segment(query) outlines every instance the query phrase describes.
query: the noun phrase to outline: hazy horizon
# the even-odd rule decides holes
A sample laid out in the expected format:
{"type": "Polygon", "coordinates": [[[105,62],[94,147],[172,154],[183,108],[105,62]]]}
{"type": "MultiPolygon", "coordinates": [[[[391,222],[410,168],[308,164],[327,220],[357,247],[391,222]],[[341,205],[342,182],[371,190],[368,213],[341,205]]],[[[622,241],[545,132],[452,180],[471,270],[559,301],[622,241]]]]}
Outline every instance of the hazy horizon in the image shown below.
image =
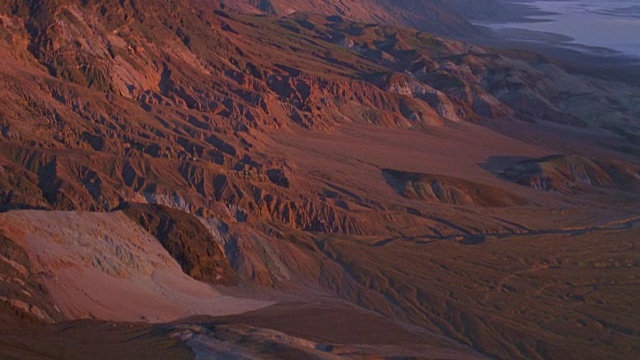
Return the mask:
{"type": "Polygon", "coordinates": [[[558,1],[534,1],[526,2],[544,12],[555,13],[552,15],[532,16],[528,18],[542,20],[538,22],[513,22],[493,24],[489,24],[490,27],[497,30],[511,28],[559,34],[570,37],[574,41],[567,41],[567,44],[607,48],[628,55],[640,57],[640,5],[640,0],[580,0],[558,1]]]}

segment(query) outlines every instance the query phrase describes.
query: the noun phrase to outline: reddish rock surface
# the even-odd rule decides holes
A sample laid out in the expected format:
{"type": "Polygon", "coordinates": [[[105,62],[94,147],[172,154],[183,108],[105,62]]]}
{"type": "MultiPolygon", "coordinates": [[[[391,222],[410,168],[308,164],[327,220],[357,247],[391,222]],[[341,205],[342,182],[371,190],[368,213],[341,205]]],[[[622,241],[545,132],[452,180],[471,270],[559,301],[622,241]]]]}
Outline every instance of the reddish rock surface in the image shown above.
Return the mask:
{"type": "Polygon", "coordinates": [[[1,329],[0,357],[66,357],[75,346],[62,338],[68,332],[92,353],[106,353],[97,337],[104,336],[123,357],[138,357],[125,345],[129,340],[156,355],[159,348],[167,348],[166,357],[194,355],[176,343],[187,344],[196,353],[221,352],[231,356],[289,358],[348,356],[491,358],[627,358],[639,352],[638,251],[640,101],[637,88],[599,73],[569,72],[544,57],[526,52],[500,51],[446,39],[404,26],[409,25],[439,31],[469,31],[467,24],[433,1],[327,1],[311,9],[312,2],[278,0],[235,2],[239,10],[207,1],[28,0],[0,2],[0,209],[0,316],[18,330],[1,329]],[[235,314],[249,310],[255,312],[226,318],[180,319],[187,316],[235,314]],[[175,323],[159,325],[128,324],[121,330],[117,321],[175,323]],[[379,334],[353,334],[368,329],[379,334]],[[48,326],[33,322],[65,322],[48,326]],[[283,320],[290,310],[297,318],[283,320]]]}

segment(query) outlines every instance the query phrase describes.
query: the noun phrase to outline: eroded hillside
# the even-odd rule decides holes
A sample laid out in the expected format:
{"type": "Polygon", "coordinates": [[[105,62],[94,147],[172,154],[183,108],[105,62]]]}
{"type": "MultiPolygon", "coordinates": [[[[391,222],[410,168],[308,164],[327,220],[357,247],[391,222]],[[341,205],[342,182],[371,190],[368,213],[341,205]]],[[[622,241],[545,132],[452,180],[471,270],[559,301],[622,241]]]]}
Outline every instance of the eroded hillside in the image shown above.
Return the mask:
{"type": "MultiPolygon", "coordinates": [[[[457,123],[517,119],[567,124],[595,131],[605,126],[630,134],[637,132],[637,91],[622,85],[570,75],[540,57],[517,58],[414,31],[306,15],[285,18],[253,17],[204,10],[195,2],[160,4],[89,2],[58,1],[5,4],[2,23],[3,69],[1,181],[5,185],[0,196],[5,208],[35,207],[40,208],[111,210],[126,202],[160,203],[195,212],[211,209],[239,219],[253,218],[279,221],[304,229],[359,232],[357,221],[340,207],[318,199],[323,185],[307,178],[286,155],[269,153],[270,141],[264,134],[272,131],[298,131],[301,127],[329,133],[347,124],[373,124],[386,127],[420,129],[457,123]],[[611,101],[620,102],[612,112],[611,101]]],[[[367,200],[349,199],[367,207],[367,200]]]]}
{"type": "MultiPolygon", "coordinates": [[[[544,57],[529,53],[492,50],[381,22],[416,26],[426,12],[446,22],[458,20],[430,12],[436,2],[365,2],[325,2],[320,10],[298,1],[248,1],[261,12],[284,15],[256,16],[204,1],[0,1],[0,227],[0,298],[5,310],[39,323],[98,318],[111,323],[79,322],[69,326],[75,337],[84,329],[122,345],[132,333],[186,357],[179,341],[201,355],[215,350],[232,356],[345,358],[414,356],[468,358],[623,358],[640,351],[637,307],[639,275],[637,253],[640,170],[640,96],[637,88],[600,77],[571,74],[544,57]],[[115,321],[167,322],[194,315],[210,316],[164,326],[130,325],[131,332],[105,331],[115,321]],[[308,10],[345,12],[340,16],[309,14],[308,10]],[[251,310],[250,314],[212,318],[251,310]]],[[[59,340],[62,324],[42,328],[12,316],[11,322],[59,340]]],[[[28,344],[11,334],[9,352],[0,346],[0,354],[28,354],[28,344]]],[[[60,356],[69,347],[63,343],[41,356],[60,356]]],[[[105,348],[88,341],[93,350],[105,348]]]]}

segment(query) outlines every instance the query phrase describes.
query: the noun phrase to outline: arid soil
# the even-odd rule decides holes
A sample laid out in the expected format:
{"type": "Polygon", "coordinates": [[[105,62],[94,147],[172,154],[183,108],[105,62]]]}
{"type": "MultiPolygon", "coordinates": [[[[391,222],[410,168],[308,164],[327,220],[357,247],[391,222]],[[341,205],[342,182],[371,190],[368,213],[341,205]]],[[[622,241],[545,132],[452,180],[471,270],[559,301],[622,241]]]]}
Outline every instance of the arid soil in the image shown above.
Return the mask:
{"type": "MultiPolygon", "coordinates": [[[[193,315],[206,313],[219,315],[249,310],[265,306],[269,303],[226,296],[207,285],[188,276],[184,273],[158,240],[121,213],[58,212],[29,210],[25,211],[13,211],[1,214],[1,231],[14,244],[25,251],[30,272],[37,274],[37,278],[54,304],[55,313],[38,316],[42,311],[33,314],[45,321],[60,316],[75,319],[92,318],[117,321],[132,321],[165,322],[193,315]]],[[[8,277],[7,282],[20,281],[8,277]]]]}
{"type": "Polygon", "coordinates": [[[7,359],[36,359],[40,360],[59,359],[129,359],[193,359],[195,354],[189,347],[164,329],[154,328],[146,324],[120,323],[110,323],[91,320],[73,321],[50,325],[45,325],[29,320],[22,319],[14,315],[11,310],[2,302],[2,311],[0,311],[0,319],[3,325],[0,329],[0,358],[7,359]]]}
{"type": "MultiPolygon", "coordinates": [[[[0,250],[0,318],[0,358],[210,358],[216,354],[230,358],[378,359],[382,358],[627,359],[640,352],[640,164],[640,91],[633,83],[603,74],[569,71],[545,57],[528,52],[497,50],[446,39],[406,27],[438,2],[424,2],[424,9],[412,9],[409,2],[370,1],[370,13],[349,2],[323,2],[322,15],[306,13],[309,3],[294,1],[238,2],[239,8],[196,0],[144,1],[0,1],[0,250]],[[332,17],[334,4],[346,12],[332,17]]],[[[439,7],[438,26],[451,26],[450,7],[439,7]]],[[[456,29],[468,31],[466,20],[456,29]]]]}

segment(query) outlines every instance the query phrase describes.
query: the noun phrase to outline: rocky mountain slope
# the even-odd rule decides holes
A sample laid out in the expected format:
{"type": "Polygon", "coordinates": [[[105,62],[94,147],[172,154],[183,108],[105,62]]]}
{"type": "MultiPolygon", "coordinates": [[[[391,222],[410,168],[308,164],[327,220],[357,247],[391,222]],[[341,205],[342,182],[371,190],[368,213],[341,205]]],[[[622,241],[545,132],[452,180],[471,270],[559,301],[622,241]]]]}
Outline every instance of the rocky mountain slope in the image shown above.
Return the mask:
{"type": "Polygon", "coordinates": [[[625,190],[635,192],[640,190],[640,167],[613,161],[606,161],[575,156],[551,156],[543,158],[524,161],[503,171],[503,176],[520,184],[545,190],[571,193],[595,187],[625,190]]]}
{"type": "Polygon", "coordinates": [[[464,0],[453,3],[447,1],[435,0],[416,1],[364,0],[328,1],[316,2],[293,0],[266,0],[260,1],[248,0],[240,1],[220,1],[218,6],[224,9],[232,9],[236,11],[247,13],[256,13],[285,16],[301,12],[334,16],[348,20],[369,23],[374,23],[416,28],[425,31],[448,35],[468,36],[478,31],[462,16],[467,5],[472,3],[468,0],[464,0]]]}
{"type": "Polygon", "coordinates": [[[283,19],[250,17],[201,11],[196,2],[149,5],[142,10],[136,2],[119,4],[98,1],[79,4],[62,1],[5,6],[3,18],[3,56],[2,139],[0,183],[5,184],[0,195],[5,208],[23,207],[110,210],[125,202],[158,202],[196,212],[211,208],[241,220],[253,216],[281,221],[304,229],[333,230],[354,231],[354,220],[339,207],[316,201],[321,183],[295,181],[295,166],[283,156],[270,156],[265,131],[306,128],[329,132],[345,124],[375,124],[380,126],[418,129],[457,123],[517,119],[567,124],[595,131],[605,127],[632,137],[637,131],[637,92],[628,86],[571,75],[540,57],[516,58],[405,29],[343,22],[307,15],[283,19]]]}
{"type": "Polygon", "coordinates": [[[194,279],[208,283],[225,285],[229,286],[237,284],[236,276],[227,259],[223,250],[202,223],[195,217],[177,210],[157,205],[128,204],[123,207],[123,213],[144,228],[160,241],[164,247],[181,266],[184,272],[194,279]]]}
{"type": "MultiPolygon", "coordinates": [[[[116,321],[178,322],[171,325],[135,325],[142,338],[157,341],[184,355],[176,341],[202,352],[216,351],[245,356],[338,357],[392,356],[532,358],[624,358],[639,350],[637,269],[638,195],[640,93],[637,88],[610,79],[570,73],[543,57],[531,53],[499,51],[442,38],[404,26],[430,27],[448,22],[419,25],[429,13],[442,21],[450,11],[434,2],[354,2],[341,3],[281,1],[247,2],[255,9],[278,16],[256,15],[254,9],[202,1],[29,0],[0,2],[0,232],[0,300],[12,322],[31,330],[34,321],[107,320],[111,323],[72,323],[98,336],[116,321]],[[220,316],[249,310],[253,313],[231,317],[176,320],[191,315],[220,316]],[[357,338],[368,323],[386,335],[357,338]],[[296,312],[297,318],[284,321],[286,311],[296,312]]],[[[12,347],[0,348],[0,354],[29,348],[23,340],[11,335],[12,347]]],[[[37,330],[58,340],[61,324],[37,330]]],[[[110,339],[126,339],[130,332],[108,332],[110,339]]],[[[59,356],[62,346],[42,356],[59,356]]]]}
{"type": "MultiPolygon", "coordinates": [[[[1,213],[1,233],[5,235],[4,243],[21,250],[22,256],[15,267],[23,275],[30,275],[33,280],[30,285],[46,289],[46,295],[52,303],[51,309],[34,303],[21,310],[41,320],[48,321],[63,318],[94,318],[116,321],[136,321],[165,322],[188,316],[201,314],[223,315],[250,310],[270,305],[266,302],[229,297],[190,277],[182,271],[176,260],[164,249],[158,240],[138,226],[124,214],[72,213],[30,211],[1,213]]],[[[32,295],[28,294],[21,302],[29,304],[32,295]]],[[[9,282],[24,281],[18,277],[5,279],[9,282]]]]}

